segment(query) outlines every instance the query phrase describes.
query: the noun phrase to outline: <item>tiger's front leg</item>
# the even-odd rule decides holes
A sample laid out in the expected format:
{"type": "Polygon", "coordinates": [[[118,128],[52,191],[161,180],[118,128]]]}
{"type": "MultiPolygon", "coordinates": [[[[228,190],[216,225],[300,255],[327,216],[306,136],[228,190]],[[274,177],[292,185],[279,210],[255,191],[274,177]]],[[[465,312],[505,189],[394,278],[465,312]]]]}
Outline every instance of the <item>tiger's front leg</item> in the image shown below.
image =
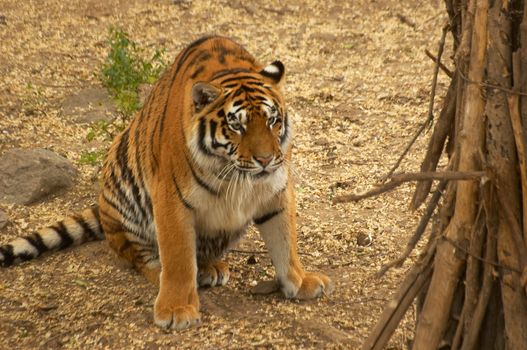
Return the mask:
{"type": "Polygon", "coordinates": [[[275,286],[263,283],[262,286],[262,293],[271,292],[273,288],[280,288],[282,292],[287,298],[308,299],[319,297],[324,294],[328,294],[333,290],[333,285],[329,277],[321,273],[311,272],[306,272],[303,267],[299,259],[297,251],[296,232],[296,214],[293,184],[289,184],[287,189],[277,197],[274,207],[260,217],[254,220],[266,245],[270,254],[276,273],[278,283],[275,286]]]}
{"type": "Polygon", "coordinates": [[[199,298],[197,290],[196,236],[191,219],[192,215],[178,198],[172,190],[158,191],[158,197],[154,199],[154,209],[161,266],[159,292],[154,305],[154,320],[157,325],[164,328],[184,329],[200,322],[199,305],[199,298]]]}

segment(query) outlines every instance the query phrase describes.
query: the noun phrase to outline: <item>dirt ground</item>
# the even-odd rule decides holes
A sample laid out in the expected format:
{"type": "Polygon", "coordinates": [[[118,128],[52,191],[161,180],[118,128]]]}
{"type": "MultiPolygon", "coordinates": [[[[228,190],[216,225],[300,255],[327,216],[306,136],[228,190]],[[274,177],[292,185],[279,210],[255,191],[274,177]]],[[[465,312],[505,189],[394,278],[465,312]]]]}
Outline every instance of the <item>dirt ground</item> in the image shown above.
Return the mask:
{"type": "MultiPolygon", "coordinates": [[[[365,190],[390,168],[427,112],[433,62],[424,55],[425,48],[435,51],[446,15],[441,1],[353,0],[184,1],[0,0],[0,153],[14,147],[44,147],[65,156],[81,171],[74,190],[33,206],[2,206],[11,223],[0,231],[0,244],[96,202],[98,167],[79,163],[82,151],[104,149],[102,141],[86,141],[88,125],[76,123],[63,114],[60,107],[65,98],[85,88],[101,85],[96,75],[107,53],[108,27],[120,26],[145,48],[166,48],[169,59],[200,35],[214,33],[233,37],[264,63],[279,59],[286,65],[287,79],[285,93],[296,128],[294,156],[299,222],[299,249],[307,269],[323,271],[332,277],[337,285],[334,294],[308,303],[285,299],[280,295],[254,296],[249,293],[251,284],[274,275],[271,264],[259,235],[252,231],[229,256],[232,274],[226,287],[200,290],[203,325],[182,332],[161,330],[153,325],[152,308],[157,290],[138,274],[117,264],[104,242],[93,243],[0,271],[0,349],[66,348],[71,349],[221,349],[285,349],[358,349],[407,270],[410,263],[379,278],[374,276],[382,264],[399,256],[420,215],[407,210],[413,187],[408,185],[386,195],[357,203],[331,205],[333,195],[365,190]],[[372,236],[371,245],[357,244],[359,236],[372,236]]],[[[409,314],[390,342],[390,349],[404,349],[413,335],[414,313],[409,314]]],[[[402,165],[402,170],[416,170],[427,139],[422,137],[402,165]]],[[[440,91],[446,83],[440,80],[440,91]]]]}

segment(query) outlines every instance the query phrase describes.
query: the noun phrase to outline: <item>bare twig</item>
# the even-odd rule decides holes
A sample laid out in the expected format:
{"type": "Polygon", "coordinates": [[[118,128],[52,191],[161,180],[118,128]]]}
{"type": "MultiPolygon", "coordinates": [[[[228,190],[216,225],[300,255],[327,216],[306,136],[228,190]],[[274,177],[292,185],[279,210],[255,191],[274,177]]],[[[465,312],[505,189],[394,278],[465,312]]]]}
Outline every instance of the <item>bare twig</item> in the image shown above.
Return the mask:
{"type": "Polygon", "coordinates": [[[463,74],[460,69],[457,69],[457,71],[460,75],[461,78],[466,82],[470,84],[475,84],[480,86],[481,87],[486,87],[494,89],[505,92],[509,94],[523,96],[527,96],[527,92],[511,89],[501,86],[481,81],[474,80],[470,79],[463,74]]]}
{"type": "Polygon", "coordinates": [[[400,21],[400,22],[409,26],[413,28],[414,29],[416,28],[416,24],[412,21],[407,18],[406,16],[399,13],[397,13],[396,16],[400,21]]]}
{"type": "MultiPolygon", "coordinates": [[[[457,98],[457,84],[458,80],[456,76],[452,80],[445,98],[444,104],[436,123],[431,137],[428,144],[428,148],[425,156],[421,164],[420,170],[423,172],[428,171],[435,171],[445,145],[448,135],[452,132],[455,116],[456,107],[458,103],[457,98]]],[[[411,202],[410,207],[413,211],[422,204],[429,194],[432,183],[431,181],[424,181],[417,184],[411,202]]],[[[448,168],[451,169],[454,162],[451,162],[448,168]]]]}
{"type": "Polygon", "coordinates": [[[446,36],[449,26],[447,23],[443,28],[442,36],[439,44],[438,55],[436,61],[436,65],[434,69],[434,73],[433,78],[429,104],[428,116],[424,123],[420,126],[414,136],[396,162],[392,167],[388,173],[379,180],[379,183],[384,183],[395,171],[398,167],[417,139],[421,134],[424,130],[432,124],[434,118],[433,113],[433,109],[436,91],[438,74],[439,70],[439,66],[441,58],[444,48],[446,36]]]}
{"type": "Polygon", "coordinates": [[[450,244],[458,250],[466,255],[471,257],[477,259],[485,264],[491,265],[496,267],[502,269],[514,272],[521,273],[521,271],[516,267],[504,265],[493,261],[488,260],[485,258],[481,256],[477,256],[468,251],[467,249],[452,240],[447,237],[443,235],[441,238],[450,244]]]}
{"type": "MultiPolygon", "coordinates": [[[[441,69],[448,77],[452,78],[454,75],[454,73],[447,67],[443,64],[444,63],[439,62],[439,66],[441,69]]],[[[425,54],[435,62],[438,62],[436,56],[435,56],[427,49],[425,49],[425,54]]]]}
{"type": "MultiPolygon", "coordinates": [[[[525,135],[523,135],[523,131],[520,110],[520,99],[518,95],[509,95],[507,99],[512,127],[516,146],[519,163],[521,183],[522,193],[523,193],[522,200],[522,215],[524,224],[523,229],[523,236],[524,240],[527,240],[527,165],[526,150],[524,141],[525,139],[525,135]]],[[[520,61],[519,52],[515,52],[513,55],[513,72],[515,84],[513,88],[515,90],[519,90],[520,72],[520,61]]]]}
{"type": "Polygon", "coordinates": [[[473,180],[486,176],[486,172],[482,171],[469,171],[465,172],[451,171],[447,171],[443,172],[434,172],[412,173],[404,173],[391,176],[391,181],[381,186],[375,187],[371,190],[360,194],[351,194],[339,196],[333,199],[333,203],[343,203],[353,201],[358,201],[362,199],[378,195],[389,191],[406,182],[415,181],[440,180],[473,180]]]}
{"type": "Polygon", "coordinates": [[[452,341],[451,350],[458,350],[461,342],[461,337],[463,333],[463,331],[462,333],[465,315],[465,309],[463,306],[458,322],[454,336],[452,341]]]}
{"type": "MultiPolygon", "coordinates": [[[[264,250],[254,251],[250,250],[230,249],[229,252],[246,255],[263,255],[268,254],[268,251],[264,250]]],[[[309,256],[313,256],[312,254],[305,252],[298,252],[299,255],[309,256]]]]}

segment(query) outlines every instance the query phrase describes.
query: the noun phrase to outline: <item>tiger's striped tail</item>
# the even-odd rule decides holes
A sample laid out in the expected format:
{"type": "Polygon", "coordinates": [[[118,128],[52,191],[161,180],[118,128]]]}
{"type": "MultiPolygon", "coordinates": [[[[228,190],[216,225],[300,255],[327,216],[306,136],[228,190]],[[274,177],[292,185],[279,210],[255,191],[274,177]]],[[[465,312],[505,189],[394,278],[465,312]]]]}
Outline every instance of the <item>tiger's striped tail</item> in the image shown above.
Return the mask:
{"type": "Polygon", "coordinates": [[[98,206],[94,206],[85,210],[78,214],[70,216],[49,227],[41,229],[27,236],[20,237],[7,244],[0,247],[0,266],[7,267],[23,261],[31,260],[47,252],[61,250],[73,246],[79,245],[89,241],[100,240],[104,240],[104,234],[100,223],[99,210],[98,206]]]}

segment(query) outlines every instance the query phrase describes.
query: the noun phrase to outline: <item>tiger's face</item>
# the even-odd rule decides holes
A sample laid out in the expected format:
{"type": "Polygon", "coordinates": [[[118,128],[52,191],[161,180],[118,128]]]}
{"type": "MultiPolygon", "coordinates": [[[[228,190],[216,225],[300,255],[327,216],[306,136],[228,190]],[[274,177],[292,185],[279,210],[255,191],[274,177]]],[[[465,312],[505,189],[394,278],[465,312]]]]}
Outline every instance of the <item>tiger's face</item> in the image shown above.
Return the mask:
{"type": "Polygon", "coordinates": [[[241,174],[250,176],[254,178],[262,178],[272,174],[284,165],[284,156],[289,145],[290,125],[279,87],[280,82],[283,76],[283,65],[278,61],[258,73],[250,72],[240,72],[219,77],[208,83],[196,83],[193,88],[193,96],[196,120],[198,121],[197,145],[200,158],[207,157],[208,164],[218,164],[221,169],[229,168],[241,174]]]}

